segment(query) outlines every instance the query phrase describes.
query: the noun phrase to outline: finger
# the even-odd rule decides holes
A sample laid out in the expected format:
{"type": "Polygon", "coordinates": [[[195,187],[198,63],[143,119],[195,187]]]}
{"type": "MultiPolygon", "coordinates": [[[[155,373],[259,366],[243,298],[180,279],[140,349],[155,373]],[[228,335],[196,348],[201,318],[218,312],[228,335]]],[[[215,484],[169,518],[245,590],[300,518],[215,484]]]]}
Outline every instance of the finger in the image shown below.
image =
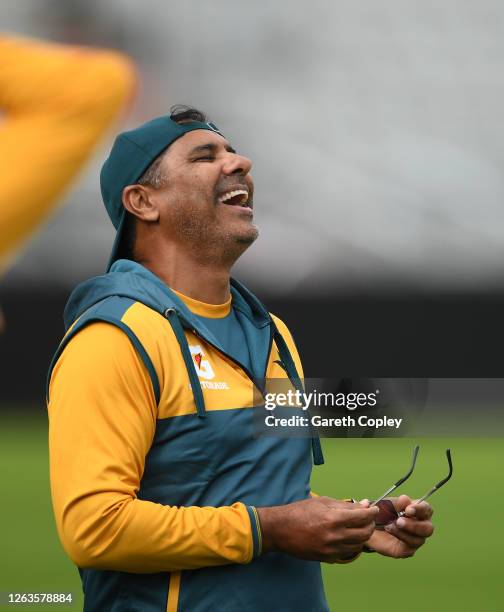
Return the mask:
{"type": "Polygon", "coordinates": [[[342,502],[338,500],[334,500],[330,498],[326,498],[323,503],[333,510],[337,510],[339,516],[349,517],[351,514],[354,518],[354,520],[358,520],[360,517],[369,516],[373,517],[379,513],[379,508],[376,506],[366,507],[357,502],[342,502]]]}
{"type": "Polygon", "coordinates": [[[362,544],[369,540],[375,529],[374,522],[364,527],[359,528],[355,528],[345,529],[342,533],[340,529],[337,535],[335,534],[337,543],[338,542],[349,544],[362,544]]]}
{"type": "Polygon", "coordinates": [[[418,548],[413,548],[402,542],[400,542],[400,547],[396,552],[395,557],[398,558],[408,558],[413,557],[417,549],[418,548]]]}
{"type": "Polygon", "coordinates": [[[333,509],[337,509],[341,510],[346,509],[361,508],[360,504],[354,502],[348,501],[344,501],[328,497],[321,497],[323,496],[315,498],[318,503],[322,503],[328,507],[333,509]]]}
{"type": "Polygon", "coordinates": [[[385,527],[385,529],[388,533],[396,538],[410,548],[415,550],[424,544],[425,538],[414,535],[404,530],[399,528],[394,524],[390,524],[385,527]]]}
{"type": "Polygon", "coordinates": [[[420,520],[429,520],[433,514],[433,510],[431,506],[427,502],[423,501],[419,503],[414,503],[407,506],[405,510],[405,515],[410,517],[414,517],[420,520]]]}
{"type": "Polygon", "coordinates": [[[362,552],[362,545],[360,546],[356,546],[352,548],[348,548],[348,550],[340,548],[330,553],[323,555],[323,558],[321,560],[327,563],[335,563],[343,561],[350,561],[354,559],[358,554],[362,552]]]}
{"type": "Polygon", "coordinates": [[[361,543],[340,545],[338,548],[340,552],[341,555],[342,553],[345,557],[349,557],[349,556],[358,554],[362,552],[363,545],[362,541],[361,543]]]}
{"type": "Polygon", "coordinates": [[[363,542],[355,543],[339,543],[326,544],[322,553],[324,560],[327,560],[331,558],[337,558],[348,557],[357,554],[361,552],[363,547],[363,542]]]}
{"type": "Polygon", "coordinates": [[[339,509],[335,518],[335,522],[339,525],[343,524],[347,527],[362,527],[374,523],[375,519],[379,512],[379,508],[375,506],[368,508],[364,508],[356,503],[353,509],[339,509]]]}
{"type": "Polygon", "coordinates": [[[358,509],[362,507],[360,503],[353,500],[343,500],[327,497],[318,497],[317,500],[319,501],[323,501],[325,505],[331,507],[347,509],[358,509]]]}
{"type": "Polygon", "coordinates": [[[412,505],[412,500],[409,496],[405,495],[402,495],[397,498],[389,498],[392,502],[397,512],[399,512],[404,511],[406,507],[412,505]]]}
{"type": "Polygon", "coordinates": [[[420,520],[403,517],[401,517],[394,523],[397,527],[411,534],[425,538],[430,537],[434,530],[434,526],[430,521],[426,520],[420,520]]]}

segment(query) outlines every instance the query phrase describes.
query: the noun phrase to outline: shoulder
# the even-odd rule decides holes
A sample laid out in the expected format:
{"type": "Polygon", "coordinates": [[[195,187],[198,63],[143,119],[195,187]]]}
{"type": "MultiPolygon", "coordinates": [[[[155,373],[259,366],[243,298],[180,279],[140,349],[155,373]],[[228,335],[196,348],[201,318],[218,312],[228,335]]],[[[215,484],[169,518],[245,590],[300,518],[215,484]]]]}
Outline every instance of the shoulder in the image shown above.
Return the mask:
{"type": "Polygon", "coordinates": [[[98,302],[85,311],[72,325],[69,329],[67,335],[72,343],[86,328],[95,327],[95,322],[109,323],[113,327],[120,329],[131,339],[136,338],[148,352],[155,354],[160,342],[166,342],[166,336],[173,336],[170,325],[160,313],[140,302],[133,299],[117,296],[110,296],[98,302]]]}
{"type": "Polygon", "coordinates": [[[171,326],[162,315],[143,304],[130,299],[113,296],[95,304],[79,317],[69,329],[53,361],[54,367],[50,375],[52,379],[64,364],[74,372],[83,370],[115,372],[115,376],[121,376],[132,369],[145,371],[150,378],[156,398],[159,399],[160,388],[164,387],[166,366],[169,354],[176,342],[171,326]]]}
{"type": "Polygon", "coordinates": [[[284,321],[277,316],[270,312],[270,316],[271,316],[277,328],[280,333],[284,338],[288,344],[295,344],[294,341],[293,336],[288,327],[284,322],[284,321]]]}
{"type": "Polygon", "coordinates": [[[74,361],[78,367],[84,368],[91,367],[97,369],[112,360],[116,362],[137,359],[135,348],[123,330],[107,321],[94,320],[80,329],[75,330],[58,355],[58,360],[53,370],[57,370],[59,365],[65,361],[74,361]]]}
{"type": "Polygon", "coordinates": [[[270,312],[270,314],[278,330],[282,336],[286,343],[293,358],[299,373],[303,378],[304,373],[301,360],[298,349],[293,336],[286,324],[278,317],[270,312]]]}
{"type": "Polygon", "coordinates": [[[130,409],[148,416],[149,422],[154,422],[157,414],[157,403],[156,390],[146,364],[139,356],[136,349],[122,330],[107,322],[94,321],[73,336],[59,356],[51,372],[48,385],[47,402],[50,417],[62,409],[71,419],[80,406],[90,417],[99,413],[108,414],[117,414],[117,410],[125,412],[130,409]]]}
{"type": "Polygon", "coordinates": [[[129,378],[130,371],[136,371],[142,373],[137,352],[125,333],[117,327],[107,322],[94,321],[81,329],[68,341],[59,355],[50,374],[50,384],[49,389],[53,389],[56,379],[60,387],[70,385],[74,388],[89,381],[94,384],[99,382],[110,383],[116,378],[129,378]]]}

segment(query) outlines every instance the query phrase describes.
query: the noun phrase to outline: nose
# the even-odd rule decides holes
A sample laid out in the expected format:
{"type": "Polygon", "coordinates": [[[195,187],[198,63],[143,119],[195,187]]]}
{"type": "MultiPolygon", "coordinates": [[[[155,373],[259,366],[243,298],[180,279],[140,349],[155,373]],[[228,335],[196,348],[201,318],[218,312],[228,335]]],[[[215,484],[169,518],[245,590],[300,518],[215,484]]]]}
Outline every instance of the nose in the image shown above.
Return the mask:
{"type": "Polygon", "coordinates": [[[222,169],[224,174],[241,174],[245,175],[249,173],[252,167],[252,163],[251,160],[244,156],[237,153],[229,152],[226,158],[222,169]]]}

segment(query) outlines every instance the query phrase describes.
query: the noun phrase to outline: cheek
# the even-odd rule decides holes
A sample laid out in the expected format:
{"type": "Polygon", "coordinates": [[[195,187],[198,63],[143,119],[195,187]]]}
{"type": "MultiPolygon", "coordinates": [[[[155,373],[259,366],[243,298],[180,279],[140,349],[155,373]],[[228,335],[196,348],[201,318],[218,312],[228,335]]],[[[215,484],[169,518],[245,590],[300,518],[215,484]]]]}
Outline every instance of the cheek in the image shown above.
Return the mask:
{"type": "Polygon", "coordinates": [[[207,225],[213,222],[218,214],[213,192],[209,192],[195,179],[192,183],[188,181],[183,185],[178,185],[177,188],[172,190],[163,205],[162,217],[169,232],[174,226],[183,227],[194,227],[202,224],[207,225]]]}
{"type": "Polygon", "coordinates": [[[189,205],[198,205],[203,206],[209,202],[214,200],[214,193],[212,188],[200,173],[195,171],[184,176],[184,177],[172,182],[166,194],[166,204],[168,208],[172,207],[176,207],[184,204],[189,205]]]}
{"type": "Polygon", "coordinates": [[[179,192],[183,199],[187,202],[191,202],[203,207],[206,204],[215,202],[215,183],[206,175],[208,174],[201,170],[196,171],[184,177],[184,181],[180,183],[179,192]]]}

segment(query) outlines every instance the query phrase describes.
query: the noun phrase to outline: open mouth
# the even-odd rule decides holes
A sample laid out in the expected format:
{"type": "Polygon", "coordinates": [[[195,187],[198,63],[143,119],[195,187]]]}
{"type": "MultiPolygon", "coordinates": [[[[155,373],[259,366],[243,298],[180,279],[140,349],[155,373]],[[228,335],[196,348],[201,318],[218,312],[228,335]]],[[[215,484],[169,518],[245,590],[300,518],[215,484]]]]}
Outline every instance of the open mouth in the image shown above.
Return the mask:
{"type": "Polygon", "coordinates": [[[249,194],[247,190],[243,189],[236,189],[227,192],[219,197],[218,201],[224,204],[233,206],[250,207],[248,202],[249,198],[249,194]]]}

